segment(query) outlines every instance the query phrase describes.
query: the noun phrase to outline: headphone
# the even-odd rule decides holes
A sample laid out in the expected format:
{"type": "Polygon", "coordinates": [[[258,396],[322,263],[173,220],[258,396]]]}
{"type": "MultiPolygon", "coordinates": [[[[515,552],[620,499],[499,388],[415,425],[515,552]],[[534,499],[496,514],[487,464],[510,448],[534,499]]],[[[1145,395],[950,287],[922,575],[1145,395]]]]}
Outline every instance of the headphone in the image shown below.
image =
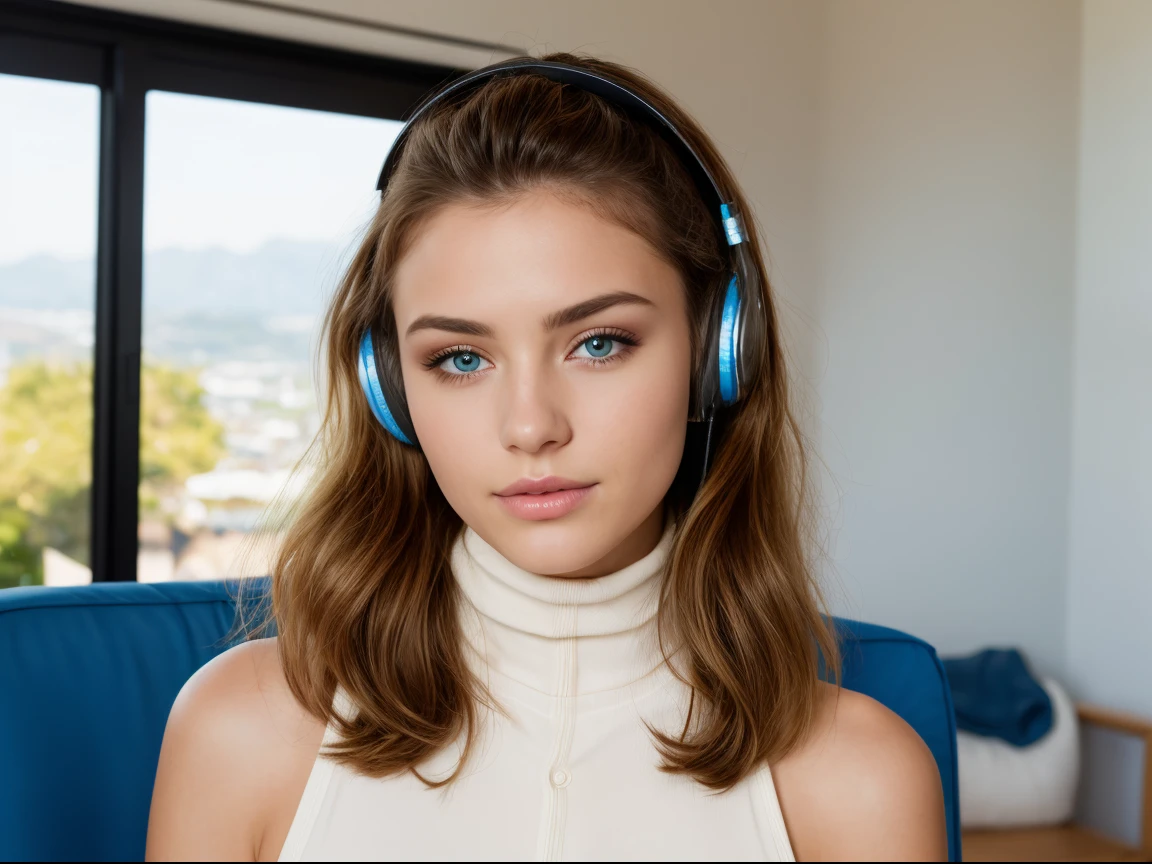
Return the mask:
{"type": "MultiPolygon", "coordinates": [[[[474,89],[491,78],[520,74],[535,74],[585,90],[648,121],[678,155],[711,212],[717,216],[718,233],[732,250],[732,264],[725,288],[713,302],[707,347],[698,379],[696,416],[708,424],[704,449],[702,482],[707,473],[713,421],[718,406],[731,406],[745,396],[751,385],[767,330],[757,269],[751,262],[742,218],[734,202],[726,202],[720,189],[704,162],[671,121],[640,95],[616,81],[586,69],[563,63],[522,58],[488,66],[463,76],[429,95],[415,108],[388,152],[376,186],[384,194],[412,125],[443,99],[474,89]]],[[[357,361],[360,382],[373,414],[389,433],[403,443],[420,449],[409,414],[397,354],[384,349],[388,339],[395,336],[393,321],[378,320],[361,337],[357,361]]]]}

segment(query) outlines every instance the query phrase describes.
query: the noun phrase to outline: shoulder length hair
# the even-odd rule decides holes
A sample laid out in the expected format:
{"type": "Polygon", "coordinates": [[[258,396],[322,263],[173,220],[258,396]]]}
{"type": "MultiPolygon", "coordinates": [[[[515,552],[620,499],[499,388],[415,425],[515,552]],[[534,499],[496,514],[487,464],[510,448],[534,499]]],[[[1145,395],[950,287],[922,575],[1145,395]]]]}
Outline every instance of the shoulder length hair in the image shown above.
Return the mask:
{"type": "MultiPolygon", "coordinates": [[[[496,702],[467,664],[457,618],[458,593],[448,553],[465,526],[443,497],[423,455],[391,437],[374,418],[360,388],[356,366],[358,340],[373,321],[390,337],[382,348],[397,363],[391,292],[395,267],[423,222],[448,203],[502,204],[542,186],[638,233],[681,273],[692,323],[693,368],[699,371],[715,293],[722,289],[730,259],[705,204],[679,158],[650,126],[592,94],[529,73],[489,80],[473,91],[434,107],[413,126],[384,196],[326,311],[321,356],[327,371],[325,413],[314,447],[320,466],[274,556],[268,624],[275,621],[282,669],[293,695],[310,714],[334,725],[343,739],[326,752],[363,775],[386,776],[411,771],[431,788],[456,779],[474,746],[481,706],[496,702]],[[462,736],[463,754],[453,774],[435,783],[418,773],[419,763],[462,736]],[[345,691],[358,711],[347,717],[332,705],[337,686],[345,691]]],[[[813,723],[823,673],[839,679],[839,653],[810,561],[813,518],[803,436],[790,408],[787,376],[775,308],[751,207],[709,136],[668,94],[635,70],[607,61],[557,51],[538,58],[574,64],[616,79],[644,96],[679,128],[748,223],[750,260],[758,270],[769,329],[758,375],[746,397],[719,417],[711,469],[703,485],[674,483],[667,499],[677,528],[663,581],[657,621],[662,645],[677,643],[677,674],[693,693],[684,727],[677,735],[650,730],[667,772],[686,774],[713,790],[728,789],[763,763],[777,761],[806,737],[813,723]]]]}

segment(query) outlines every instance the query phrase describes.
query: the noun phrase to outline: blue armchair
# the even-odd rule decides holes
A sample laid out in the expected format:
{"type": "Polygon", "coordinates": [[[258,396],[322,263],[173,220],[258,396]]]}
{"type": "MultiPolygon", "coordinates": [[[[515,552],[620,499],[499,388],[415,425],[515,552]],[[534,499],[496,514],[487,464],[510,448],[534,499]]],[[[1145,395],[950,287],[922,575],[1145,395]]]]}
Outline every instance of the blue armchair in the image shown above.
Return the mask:
{"type": "MultiPolygon", "coordinates": [[[[234,620],[234,590],[224,583],[115,584],[66,588],[17,588],[0,592],[0,860],[142,860],[153,781],[167,715],[180,688],[193,672],[228,646],[224,640],[234,620]]],[[[921,735],[934,753],[942,779],[947,815],[950,861],[961,861],[954,717],[946,679],[934,649],[923,641],[888,628],[836,618],[843,640],[845,687],[871,695],[903,717],[921,735]]]]}

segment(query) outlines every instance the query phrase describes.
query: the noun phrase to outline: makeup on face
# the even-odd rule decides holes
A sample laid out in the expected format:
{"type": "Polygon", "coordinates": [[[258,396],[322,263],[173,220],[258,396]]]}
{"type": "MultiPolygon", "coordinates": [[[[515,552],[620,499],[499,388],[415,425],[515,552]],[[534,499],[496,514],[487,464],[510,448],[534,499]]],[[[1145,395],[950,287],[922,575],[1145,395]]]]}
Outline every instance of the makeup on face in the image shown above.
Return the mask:
{"type": "Polygon", "coordinates": [[[522,478],[494,495],[510,514],[526,520],[536,521],[559,518],[575,510],[590,495],[597,484],[550,476],[537,479],[522,478]]]}
{"type": "Polygon", "coordinates": [[[591,486],[581,488],[537,495],[525,494],[498,498],[502,505],[513,515],[526,520],[537,521],[559,518],[573,511],[585,501],[596,487],[591,486]]]}
{"type": "MultiPolygon", "coordinates": [[[[550,195],[533,195],[495,212],[450,204],[428,221],[396,269],[392,301],[409,409],[427,461],[444,498],[466,524],[498,542],[509,559],[532,572],[566,574],[597,569],[598,561],[624,562],[612,552],[640,530],[634,520],[660,506],[682,460],[691,375],[691,327],[680,273],[633,232],[550,195]]],[[[652,538],[650,525],[642,531],[645,543],[652,538]]]]}

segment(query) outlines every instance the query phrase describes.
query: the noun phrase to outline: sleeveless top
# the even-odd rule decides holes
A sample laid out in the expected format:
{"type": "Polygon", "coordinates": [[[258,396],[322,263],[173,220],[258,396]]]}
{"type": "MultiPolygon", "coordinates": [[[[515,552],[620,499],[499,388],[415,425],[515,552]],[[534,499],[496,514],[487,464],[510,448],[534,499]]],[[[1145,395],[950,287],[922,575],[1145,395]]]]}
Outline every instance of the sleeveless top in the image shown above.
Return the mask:
{"type": "MultiPolygon", "coordinates": [[[[690,777],[659,771],[660,757],[644,723],[672,735],[683,729],[689,689],[673,676],[657,645],[655,614],[663,569],[671,548],[674,525],[668,519],[658,545],[645,557],[613,573],[592,579],[541,576],[517,567],[467,526],[451,550],[451,567],[460,589],[460,617],[469,661],[508,717],[482,708],[476,749],[455,782],[431,790],[410,772],[387,778],[368,778],[327,758],[322,744],[281,852],[280,861],[321,860],[795,860],[768,764],[724,792],[714,792],[690,777]]],[[[416,767],[430,781],[450,775],[460,755],[463,737],[416,767]]],[[[344,717],[355,710],[342,690],[337,692],[335,707],[344,717]]],[[[325,746],[338,739],[331,724],[324,735],[325,746]]]]}

